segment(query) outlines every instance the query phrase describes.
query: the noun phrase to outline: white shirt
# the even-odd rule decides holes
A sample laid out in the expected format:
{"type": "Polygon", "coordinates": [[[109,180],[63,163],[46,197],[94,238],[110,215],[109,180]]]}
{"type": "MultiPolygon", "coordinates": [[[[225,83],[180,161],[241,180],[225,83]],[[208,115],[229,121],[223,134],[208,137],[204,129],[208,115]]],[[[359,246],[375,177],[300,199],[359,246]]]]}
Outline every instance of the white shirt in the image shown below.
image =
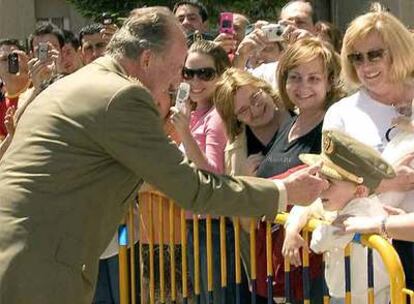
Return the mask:
{"type": "Polygon", "coordinates": [[[273,62],[269,63],[265,63],[251,70],[249,70],[252,75],[258,78],[262,79],[266,81],[275,89],[277,89],[277,84],[276,71],[278,66],[278,62],[273,62]]]}
{"type": "Polygon", "coordinates": [[[360,89],[359,91],[352,95],[344,98],[331,106],[328,110],[324,119],[323,130],[339,130],[372,147],[382,153],[387,143],[385,135],[387,131],[392,125],[392,118],[399,116],[394,107],[379,102],[370,97],[364,89],[360,89]]]}
{"type": "MultiPolygon", "coordinates": [[[[321,225],[316,228],[313,233],[310,248],[317,253],[325,252],[325,276],[331,297],[340,298],[345,298],[345,279],[344,248],[353,240],[354,234],[340,235],[335,234],[339,228],[329,225],[321,225]]],[[[367,303],[367,249],[359,244],[353,242],[351,254],[351,280],[352,304],[363,304],[367,303]]],[[[368,198],[355,199],[348,203],[342,210],[338,211],[338,216],[345,214],[359,216],[376,216],[385,215],[382,205],[376,196],[372,196],[368,198]]],[[[387,272],[378,253],[374,249],[373,256],[375,293],[381,292],[390,286],[387,272]]],[[[388,304],[378,301],[376,296],[375,304],[388,304]]]]}

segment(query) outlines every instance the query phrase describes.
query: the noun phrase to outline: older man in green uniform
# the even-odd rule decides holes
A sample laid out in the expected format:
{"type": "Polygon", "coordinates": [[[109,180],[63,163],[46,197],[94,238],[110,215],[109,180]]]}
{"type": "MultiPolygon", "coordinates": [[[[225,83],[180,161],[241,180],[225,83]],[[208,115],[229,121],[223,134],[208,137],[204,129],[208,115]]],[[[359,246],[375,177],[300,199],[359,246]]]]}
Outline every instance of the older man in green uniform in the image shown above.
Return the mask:
{"type": "Polygon", "coordinates": [[[143,180],[154,185],[185,208],[196,212],[222,215],[265,216],[271,218],[285,207],[287,202],[309,204],[328,184],[313,174],[320,168],[312,167],[276,184],[271,181],[252,178],[234,178],[214,175],[197,169],[186,161],[182,155],[163,133],[160,114],[165,115],[169,107],[168,91],[177,86],[186,53],[186,42],[181,26],[167,9],[157,7],[136,10],[112,39],[108,47],[108,54],[47,88],[27,109],[18,124],[13,141],[0,164],[0,304],[91,303],[96,279],[98,259],[113,235],[126,209],[127,204],[131,202],[143,180]]]}

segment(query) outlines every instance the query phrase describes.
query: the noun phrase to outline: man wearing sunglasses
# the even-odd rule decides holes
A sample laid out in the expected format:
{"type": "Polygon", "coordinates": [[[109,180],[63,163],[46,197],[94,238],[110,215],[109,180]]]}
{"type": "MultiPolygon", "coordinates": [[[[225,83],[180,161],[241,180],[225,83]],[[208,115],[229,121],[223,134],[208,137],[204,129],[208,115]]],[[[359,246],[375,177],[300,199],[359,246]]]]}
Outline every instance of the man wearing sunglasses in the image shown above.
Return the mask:
{"type": "MultiPolygon", "coordinates": [[[[0,224],[0,303],[15,304],[74,303],[87,304],[91,303],[96,282],[98,259],[112,237],[129,204],[133,202],[143,180],[153,185],[184,208],[195,212],[229,216],[265,216],[270,220],[280,211],[284,211],[287,203],[310,204],[328,184],[316,175],[320,166],[313,166],[278,182],[250,177],[234,178],[216,175],[197,169],[186,160],[176,146],[171,144],[163,132],[161,118],[169,107],[168,89],[177,87],[186,54],[186,41],[180,25],[169,10],[157,6],[134,10],[110,42],[106,55],[50,86],[36,98],[21,118],[13,140],[0,164],[0,191],[1,195],[0,224]]],[[[198,72],[199,77],[209,77],[208,73],[198,72]]]]}

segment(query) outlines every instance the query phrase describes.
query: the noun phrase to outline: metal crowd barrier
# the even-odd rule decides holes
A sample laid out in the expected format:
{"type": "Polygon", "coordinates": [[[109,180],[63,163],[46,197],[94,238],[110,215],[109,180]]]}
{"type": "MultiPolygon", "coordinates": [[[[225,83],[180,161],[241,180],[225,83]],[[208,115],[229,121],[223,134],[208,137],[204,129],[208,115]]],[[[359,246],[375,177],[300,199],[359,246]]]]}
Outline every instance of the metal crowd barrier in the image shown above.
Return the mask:
{"type": "MultiPolygon", "coordinates": [[[[189,292],[186,223],[185,211],[180,209],[170,200],[158,192],[150,190],[140,194],[138,200],[140,204],[144,204],[146,196],[147,214],[140,214],[138,223],[134,223],[133,208],[131,207],[123,224],[119,226],[120,294],[120,304],[151,303],[187,303],[191,300],[195,303],[200,303],[200,294],[199,223],[197,215],[193,217],[194,241],[194,283],[192,296],[189,292]],[[135,224],[140,224],[140,230],[141,239],[144,231],[148,234],[148,244],[139,243],[140,283],[140,299],[136,299],[135,273],[134,247],[127,244],[134,244],[135,237],[133,228],[135,224]],[[166,237],[168,238],[169,266],[165,267],[166,262],[164,249],[166,237]],[[158,274],[155,273],[155,249],[158,249],[158,274]],[[149,259],[145,261],[143,251],[144,245],[148,247],[149,259]],[[181,257],[177,266],[176,248],[181,249],[181,257]],[[181,270],[180,284],[177,283],[176,270],[181,270]],[[145,286],[146,278],[143,274],[146,267],[149,288],[145,286]],[[168,287],[165,276],[168,272],[170,277],[168,287]],[[153,211],[158,203],[158,215],[153,211]],[[128,246],[131,252],[128,259],[128,246]],[[165,221],[167,213],[169,220],[165,221]]],[[[407,297],[414,304],[414,292],[405,288],[405,281],[404,272],[398,255],[390,243],[378,235],[370,234],[359,237],[361,244],[369,247],[368,260],[367,304],[374,304],[373,268],[372,251],[376,250],[380,255],[389,276],[390,284],[390,304],[406,304],[407,297]]],[[[213,269],[219,269],[221,276],[221,291],[225,292],[227,285],[225,218],[220,216],[220,267],[213,265],[212,254],[211,219],[209,215],[206,219],[207,277],[209,303],[216,303],[213,298],[213,269]]],[[[240,223],[238,218],[233,218],[235,238],[234,248],[236,293],[234,303],[240,303],[240,287],[243,269],[241,264],[240,251],[240,223]]],[[[266,263],[268,303],[272,303],[273,272],[272,267],[272,243],[271,222],[266,223],[266,263]]],[[[310,287],[309,254],[308,250],[302,250],[302,267],[304,304],[310,304],[310,287]]],[[[345,304],[351,304],[350,260],[352,243],[345,248],[345,304]]],[[[256,303],[256,291],[257,265],[256,258],[251,258],[250,273],[251,303],[256,303]]],[[[291,286],[290,281],[290,260],[284,259],[285,275],[285,292],[286,304],[290,301],[291,286]]],[[[257,220],[253,219],[250,222],[250,256],[256,257],[256,234],[257,220]]],[[[316,220],[310,220],[302,231],[303,239],[308,242],[310,233],[323,222],[316,220]]],[[[286,222],[288,214],[284,213],[276,216],[274,223],[282,225],[286,222]]],[[[329,294],[325,283],[323,295],[323,304],[329,304],[329,294]]]]}

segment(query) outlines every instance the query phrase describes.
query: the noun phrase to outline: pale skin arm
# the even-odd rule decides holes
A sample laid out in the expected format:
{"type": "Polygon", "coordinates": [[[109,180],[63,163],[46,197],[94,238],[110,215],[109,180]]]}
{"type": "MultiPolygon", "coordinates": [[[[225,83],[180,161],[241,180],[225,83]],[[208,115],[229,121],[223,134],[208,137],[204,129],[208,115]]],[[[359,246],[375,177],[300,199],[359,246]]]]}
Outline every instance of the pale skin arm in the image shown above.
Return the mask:
{"type": "MultiPolygon", "coordinates": [[[[414,241],[414,213],[410,213],[406,214],[394,215],[389,216],[386,222],[385,228],[389,237],[395,239],[409,241],[414,241]]],[[[343,229],[344,233],[380,233],[383,217],[350,217],[343,219],[343,229]]]]}
{"type": "Polygon", "coordinates": [[[303,228],[306,224],[310,217],[311,213],[311,207],[294,207],[289,215],[288,220],[285,226],[285,237],[282,249],[283,256],[289,258],[292,265],[297,266],[301,266],[301,260],[300,253],[299,249],[302,247],[307,248],[307,244],[302,237],[300,233],[303,228]]]}
{"type": "MultiPolygon", "coordinates": [[[[205,170],[211,171],[217,173],[221,173],[216,166],[208,161],[207,154],[202,151],[190,131],[189,126],[189,110],[186,114],[179,111],[173,107],[172,109],[173,115],[171,116],[171,120],[176,129],[180,136],[188,158],[199,168],[205,170]]],[[[213,151],[209,157],[214,158],[213,151]]]]}
{"type": "Polygon", "coordinates": [[[406,155],[395,167],[396,177],[389,179],[383,179],[376,191],[376,193],[382,193],[390,191],[408,191],[414,189],[414,169],[410,168],[410,164],[414,159],[414,152],[406,155]]]}

